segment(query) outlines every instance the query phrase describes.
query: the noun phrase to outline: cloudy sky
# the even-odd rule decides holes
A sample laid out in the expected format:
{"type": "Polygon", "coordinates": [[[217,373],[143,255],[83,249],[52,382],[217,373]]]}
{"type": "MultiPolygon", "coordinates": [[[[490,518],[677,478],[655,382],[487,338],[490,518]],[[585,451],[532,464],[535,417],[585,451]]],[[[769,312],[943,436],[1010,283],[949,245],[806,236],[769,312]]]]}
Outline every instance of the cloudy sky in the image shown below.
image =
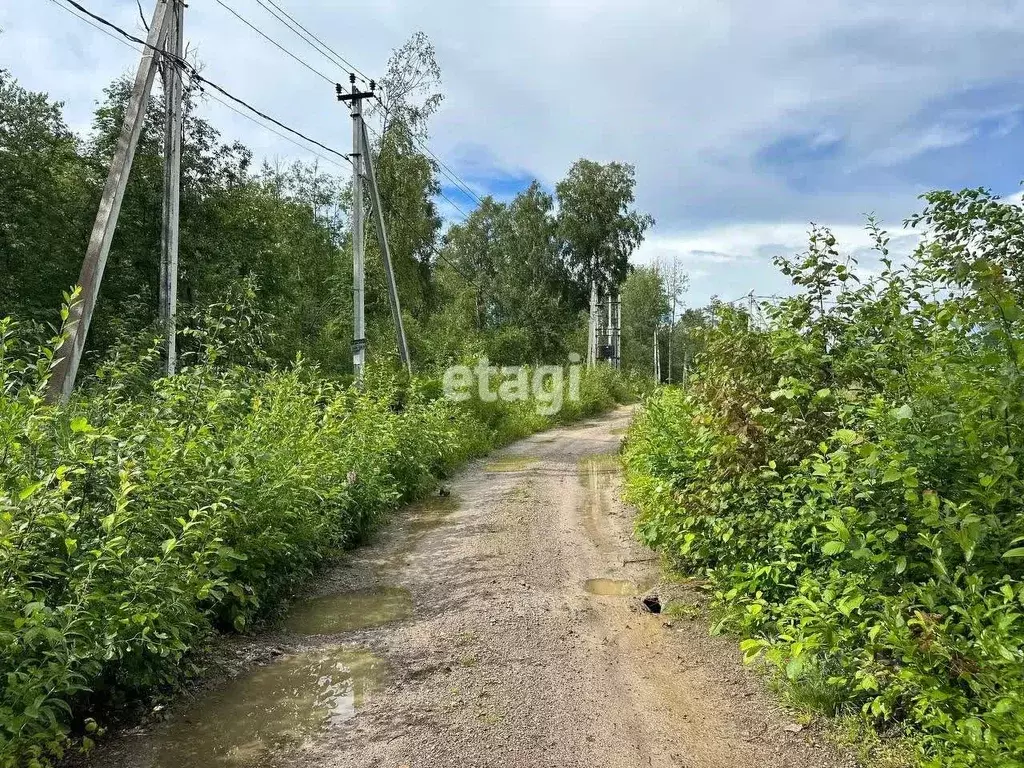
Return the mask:
{"type": "MultiPolygon", "coordinates": [[[[918,207],[917,194],[935,187],[988,186],[1001,195],[1015,194],[1024,175],[1024,1],[848,0],[731,1],[482,0],[275,0],[371,77],[382,72],[390,51],[419,29],[431,36],[442,68],[446,99],[432,126],[431,148],[477,190],[507,197],[534,178],[552,187],[577,157],[636,165],[638,204],[658,221],[636,260],[678,257],[692,277],[689,303],[782,291],[786,286],[770,264],[772,255],[801,251],[809,221],[831,225],[849,249],[864,254],[863,213],[874,212],[892,229],[897,250],[912,245],[900,222],[918,207]]],[[[186,38],[208,77],[309,135],[344,151],[350,138],[349,122],[327,84],[262,40],[213,0],[190,0],[186,38]]],[[[4,0],[0,8],[0,63],[26,86],[65,101],[68,122],[84,131],[104,84],[136,65],[133,52],[57,7],[59,0],[4,0]]],[[[302,156],[301,150],[213,103],[207,110],[226,137],[240,138],[262,155],[285,158],[302,156]]],[[[345,77],[250,0],[224,2],[331,77],[345,77]]],[[[135,0],[79,0],[86,6],[135,32],[142,29],[135,0]]],[[[467,211],[472,201],[449,188],[445,192],[467,211]]]]}

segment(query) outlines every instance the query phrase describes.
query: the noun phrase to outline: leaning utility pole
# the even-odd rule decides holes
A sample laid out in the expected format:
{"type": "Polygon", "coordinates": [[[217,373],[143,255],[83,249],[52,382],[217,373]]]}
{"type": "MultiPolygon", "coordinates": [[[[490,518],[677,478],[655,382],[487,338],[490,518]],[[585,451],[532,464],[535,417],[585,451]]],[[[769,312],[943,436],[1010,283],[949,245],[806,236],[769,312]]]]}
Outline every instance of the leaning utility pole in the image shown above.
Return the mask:
{"type": "Polygon", "coordinates": [[[367,172],[367,179],[369,183],[371,202],[379,246],[381,250],[391,309],[395,324],[396,340],[400,358],[410,376],[412,374],[411,362],[406,340],[402,315],[385,222],[374,163],[372,158],[371,147],[365,123],[362,123],[362,147],[366,158],[364,166],[367,172]]]}
{"type": "Polygon", "coordinates": [[[67,335],[55,354],[55,360],[47,390],[47,400],[52,403],[66,401],[73,390],[108,256],[143,124],[147,102],[156,73],[155,57],[167,36],[172,9],[171,0],[157,0],[148,36],[125,113],[122,128],[104,187],[78,282],[82,292],[79,301],[72,306],[66,323],[67,335]]]}
{"type": "Polygon", "coordinates": [[[164,352],[165,372],[169,377],[176,373],[176,323],[178,268],[183,109],[182,104],[183,88],[181,64],[183,54],[183,25],[185,5],[183,0],[171,0],[173,5],[164,47],[163,75],[165,106],[165,150],[163,228],[160,270],[159,319],[164,335],[164,352]]]}
{"type": "Polygon", "coordinates": [[[375,82],[371,81],[369,92],[358,91],[355,74],[350,76],[351,92],[346,94],[341,85],[337,85],[337,97],[339,101],[352,101],[351,116],[353,120],[353,210],[352,219],[354,324],[353,347],[353,365],[357,384],[361,387],[364,381],[366,345],[365,330],[365,244],[363,214],[363,193],[364,183],[369,189],[372,210],[388,288],[390,305],[395,325],[396,338],[400,359],[411,375],[411,364],[384,217],[368,133],[362,114],[362,99],[374,97],[375,82]]]}

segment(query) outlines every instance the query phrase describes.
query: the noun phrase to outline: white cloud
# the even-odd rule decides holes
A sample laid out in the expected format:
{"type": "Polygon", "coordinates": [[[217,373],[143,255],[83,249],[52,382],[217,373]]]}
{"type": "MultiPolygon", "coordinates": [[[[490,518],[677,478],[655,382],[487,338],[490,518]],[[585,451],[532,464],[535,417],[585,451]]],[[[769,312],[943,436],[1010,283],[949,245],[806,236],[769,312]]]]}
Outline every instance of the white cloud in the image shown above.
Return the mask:
{"type": "MultiPolygon", "coordinates": [[[[366,73],[380,74],[391,51],[419,29],[434,40],[445,81],[446,99],[433,125],[432,147],[450,165],[469,175],[532,173],[549,186],[580,156],[636,164],[638,204],[659,221],[644,254],[663,247],[735,255],[736,261],[700,261],[708,291],[724,293],[763,276],[750,265],[765,263],[772,244],[800,250],[807,221],[855,222],[863,211],[874,211],[897,222],[917,208],[918,180],[881,172],[922,152],[974,139],[972,115],[953,109],[918,125],[931,106],[972,90],[1024,80],[1024,46],[1019,45],[1019,29],[1024,28],[1024,2],[993,3],[979,8],[953,0],[935,0],[924,13],[919,1],[780,0],[774,3],[641,0],[527,0],[518,3],[398,0],[351,4],[325,0],[280,0],[280,4],[366,73]],[[757,163],[759,150],[797,134],[819,148],[841,140],[853,157],[849,168],[873,169],[880,174],[877,187],[852,186],[841,168],[806,191],[757,163]]],[[[193,2],[189,6],[186,37],[205,65],[204,74],[304,132],[344,151],[350,140],[349,120],[329,86],[277,51],[212,2],[193,2]]],[[[27,85],[66,101],[71,125],[84,129],[107,81],[135,66],[135,54],[46,2],[24,0],[0,5],[0,63],[27,85]]],[[[228,138],[240,137],[260,154],[295,156],[295,148],[216,105],[209,112],[228,138]]],[[[271,18],[252,0],[225,1],[333,78],[345,77],[271,18]]],[[[82,0],[87,5],[135,31],[140,27],[134,0],[82,0]]],[[[1010,131],[1018,117],[1007,111],[1001,124],[1010,131]]],[[[1005,110],[995,102],[974,112],[1005,110]]]]}
{"type": "MultiPolygon", "coordinates": [[[[790,284],[774,265],[773,258],[777,256],[792,257],[807,250],[810,228],[798,222],[767,222],[721,226],[673,235],[655,235],[649,238],[633,256],[634,264],[665,263],[675,258],[691,279],[687,300],[692,307],[704,305],[714,296],[730,300],[753,292],[758,295],[786,294],[792,291],[790,284]]],[[[873,249],[873,241],[863,226],[840,224],[828,227],[836,237],[840,254],[851,255],[858,264],[860,273],[865,276],[873,273],[878,263],[878,255],[873,249]]],[[[901,230],[890,231],[889,253],[895,261],[904,258],[912,252],[918,241],[918,234],[901,230]]]]}

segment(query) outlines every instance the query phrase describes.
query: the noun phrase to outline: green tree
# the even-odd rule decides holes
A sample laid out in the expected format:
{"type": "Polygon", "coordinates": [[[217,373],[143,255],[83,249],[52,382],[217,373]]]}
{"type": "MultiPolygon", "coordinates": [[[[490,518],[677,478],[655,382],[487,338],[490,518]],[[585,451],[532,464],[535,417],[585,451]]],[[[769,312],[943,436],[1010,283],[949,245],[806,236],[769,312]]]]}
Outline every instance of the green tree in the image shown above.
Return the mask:
{"type": "Polygon", "coordinates": [[[696,361],[705,348],[707,331],[711,328],[707,309],[686,308],[677,318],[666,344],[671,343],[671,382],[683,385],[687,383],[690,373],[694,371],[696,361]]]}
{"type": "Polygon", "coordinates": [[[568,334],[577,326],[577,311],[573,303],[574,287],[560,255],[557,221],[553,213],[554,200],[536,181],[507,204],[499,203],[488,196],[463,224],[453,227],[446,236],[444,253],[475,285],[474,325],[485,337],[484,345],[489,356],[497,362],[511,364],[557,360],[566,355],[568,334]]]}
{"type": "Polygon", "coordinates": [[[581,158],[572,166],[566,178],[557,184],[556,191],[559,204],[558,222],[566,263],[577,284],[576,299],[578,308],[584,308],[588,301],[591,279],[595,278],[601,291],[624,283],[629,271],[629,257],[642,242],[645,232],[654,222],[653,218],[634,209],[635,195],[635,169],[631,165],[614,162],[605,165],[581,158]]]}
{"type": "MultiPolygon", "coordinates": [[[[663,332],[671,307],[664,280],[657,268],[650,266],[639,266],[632,271],[624,283],[621,291],[622,307],[622,367],[647,375],[653,375],[655,333],[660,332],[660,344],[665,345],[668,336],[663,332]]],[[[665,349],[663,345],[662,358],[664,365],[665,349]]]]}
{"type": "Polygon", "coordinates": [[[8,72],[0,69],[0,314],[15,314],[25,319],[48,320],[55,318],[61,289],[69,287],[78,277],[79,259],[88,238],[87,212],[94,194],[94,186],[88,165],[80,155],[78,141],[63,120],[60,104],[52,102],[43,94],[30,92],[21,87],[8,72]]]}

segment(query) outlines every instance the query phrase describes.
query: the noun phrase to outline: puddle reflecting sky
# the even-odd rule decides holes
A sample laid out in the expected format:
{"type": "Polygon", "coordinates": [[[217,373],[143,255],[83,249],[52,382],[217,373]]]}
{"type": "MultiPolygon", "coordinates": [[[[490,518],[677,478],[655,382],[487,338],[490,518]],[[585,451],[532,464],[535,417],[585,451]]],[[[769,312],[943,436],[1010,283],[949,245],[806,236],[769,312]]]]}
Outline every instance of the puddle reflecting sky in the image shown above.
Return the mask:
{"type": "Polygon", "coordinates": [[[602,596],[634,596],[638,594],[638,589],[637,585],[630,581],[609,579],[605,578],[589,579],[584,585],[587,592],[591,594],[602,596]]]}
{"type": "Polygon", "coordinates": [[[355,591],[315,598],[296,603],[290,611],[284,625],[287,630],[301,635],[331,634],[373,627],[408,618],[412,613],[412,599],[408,590],[398,587],[355,591]]]}
{"type": "Polygon", "coordinates": [[[198,700],[186,714],[164,725],[153,741],[150,760],[145,764],[153,768],[252,767],[266,765],[274,754],[298,748],[308,739],[328,726],[348,721],[363,706],[368,694],[383,683],[383,663],[369,652],[346,649],[330,649],[287,657],[228,683],[198,700]]]}

